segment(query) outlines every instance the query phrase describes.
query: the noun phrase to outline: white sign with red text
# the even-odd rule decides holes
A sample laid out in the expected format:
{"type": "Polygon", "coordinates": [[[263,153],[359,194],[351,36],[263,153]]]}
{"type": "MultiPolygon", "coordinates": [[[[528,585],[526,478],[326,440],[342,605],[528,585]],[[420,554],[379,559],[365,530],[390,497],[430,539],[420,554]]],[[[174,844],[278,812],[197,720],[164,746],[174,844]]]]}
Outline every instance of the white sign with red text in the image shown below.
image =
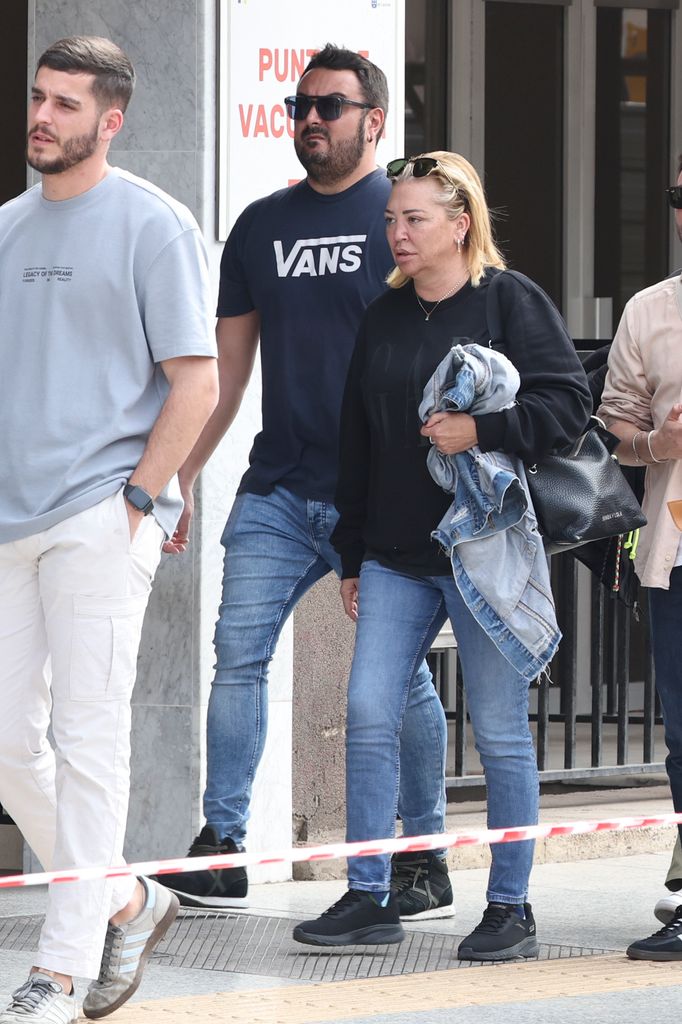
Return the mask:
{"type": "Polygon", "coordinates": [[[390,108],[384,136],[380,142],[378,159],[381,164],[403,154],[404,122],[404,0],[344,0],[339,4],[326,0],[220,0],[218,115],[218,239],[224,240],[239,213],[253,200],[295,182],[306,174],[297,159],[293,145],[293,126],[286,114],[284,98],[293,94],[309,58],[327,42],[359,51],[380,67],[387,76],[390,93],[390,108]]]}

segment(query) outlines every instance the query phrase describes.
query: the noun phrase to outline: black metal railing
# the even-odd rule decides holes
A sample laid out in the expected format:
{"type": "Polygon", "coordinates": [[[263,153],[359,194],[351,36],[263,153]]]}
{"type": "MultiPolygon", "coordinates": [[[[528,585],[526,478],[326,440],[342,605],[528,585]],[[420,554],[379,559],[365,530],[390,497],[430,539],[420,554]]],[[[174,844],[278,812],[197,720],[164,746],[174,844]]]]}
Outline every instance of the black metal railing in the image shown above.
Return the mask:
{"type": "MultiPolygon", "coordinates": [[[[636,615],[621,602],[610,597],[608,591],[568,554],[553,558],[552,582],[563,639],[548,676],[531,685],[529,716],[535,741],[541,782],[574,781],[664,772],[663,726],[656,691],[649,643],[646,601],[636,615]]],[[[485,780],[473,745],[458,661],[455,647],[431,652],[429,660],[448,720],[448,767],[446,785],[450,790],[481,786],[485,780]]]]}

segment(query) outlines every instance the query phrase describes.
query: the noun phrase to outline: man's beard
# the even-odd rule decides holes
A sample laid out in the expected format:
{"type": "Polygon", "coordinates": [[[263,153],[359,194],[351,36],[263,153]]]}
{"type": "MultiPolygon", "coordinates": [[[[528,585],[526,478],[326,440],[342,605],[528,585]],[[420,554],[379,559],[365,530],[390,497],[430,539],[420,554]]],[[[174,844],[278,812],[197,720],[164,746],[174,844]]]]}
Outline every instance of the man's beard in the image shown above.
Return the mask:
{"type": "MultiPolygon", "coordinates": [[[[27,143],[26,159],[30,166],[37,171],[45,175],[58,174],[68,170],[92,156],[96,149],[99,139],[99,125],[97,124],[89,134],[85,134],[69,139],[63,144],[60,156],[52,158],[39,153],[31,159],[29,155],[27,143]]],[[[39,129],[35,127],[29,132],[29,136],[39,129]]]]}
{"type": "Polygon", "coordinates": [[[304,129],[300,142],[296,139],[294,143],[297,156],[311,179],[323,185],[332,185],[342,180],[355,170],[363,157],[366,145],[365,136],[365,117],[359,121],[356,137],[335,143],[330,140],[329,134],[325,128],[304,129]],[[311,150],[303,147],[306,134],[323,134],[329,143],[326,152],[316,148],[311,150]]]}

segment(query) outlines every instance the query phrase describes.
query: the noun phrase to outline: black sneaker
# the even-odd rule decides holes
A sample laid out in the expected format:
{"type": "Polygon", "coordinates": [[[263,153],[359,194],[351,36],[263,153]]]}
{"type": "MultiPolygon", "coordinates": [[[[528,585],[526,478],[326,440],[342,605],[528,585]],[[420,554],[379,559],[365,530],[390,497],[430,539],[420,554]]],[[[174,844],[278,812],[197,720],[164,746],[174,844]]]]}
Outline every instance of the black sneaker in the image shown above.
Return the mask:
{"type": "Polygon", "coordinates": [[[455,913],[452,888],[450,882],[446,863],[432,851],[399,853],[392,856],[391,869],[391,893],[398,902],[400,917],[411,921],[450,917],[455,913]]]}
{"type": "Polygon", "coordinates": [[[647,938],[636,941],[627,948],[626,953],[629,958],[642,960],[665,961],[682,960],[682,906],[679,906],[672,917],[668,924],[647,938]]]}
{"type": "Polygon", "coordinates": [[[406,936],[400,922],[397,901],[390,896],[386,907],[381,907],[367,891],[348,890],[341,899],[315,920],[305,921],[295,927],[293,934],[294,940],[306,944],[321,946],[366,945],[400,943],[406,936]]]}
{"type": "Polygon", "coordinates": [[[510,960],[522,957],[529,958],[537,956],[539,949],[536,939],[536,929],[530,903],[523,903],[525,917],[521,918],[512,905],[490,902],[479,925],[459,944],[458,955],[459,960],[488,961],[510,960]]]}
{"type": "MultiPolygon", "coordinates": [[[[233,907],[247,907],[248,880],[246,869],[242,867],[183,873],[170,873],[153,876],[156,881],[176,894],[182,906],[221,909],[233,907]]],[[[231,854],[244,851],[228,836],[219,841],[217,834],[213,827],[205,825],[190,847],[188,857],[194,857],[231,854]]]]}

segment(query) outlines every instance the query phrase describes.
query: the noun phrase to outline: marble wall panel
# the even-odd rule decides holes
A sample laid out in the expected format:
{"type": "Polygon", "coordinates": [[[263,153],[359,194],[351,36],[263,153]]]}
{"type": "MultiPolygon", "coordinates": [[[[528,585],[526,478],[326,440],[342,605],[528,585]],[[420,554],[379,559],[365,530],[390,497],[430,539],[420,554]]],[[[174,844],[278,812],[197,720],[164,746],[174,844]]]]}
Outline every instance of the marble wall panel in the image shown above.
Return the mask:
{"type": "Polygon", "coordinates": [[[260,431],[262,424],[260,405],[261,401],[261,386],[260,365],[258,361],[254,371],[241,407],[230,429],[206,465],[201,476],[201,516],[204,521],[214,521],[219,525],[221,533],[242,476],[248,466],[248,458],[255,435],[260,431]]]}
{"type": "Polygon", "coordinates": [[[199,605],[192,552],[180,556],[163,555],[155,580],[147,611],[138,658],[138,671],[133,703],[154,706],[192,705],[196,699],[197,681],[195,664],[197,636],[201,615],[199,605]]]}
{"type": "Polygon", "coordinates": [[[197,218],[199,212],[198,205],[197,186],[196,153],[175,151],[165,152],[141,151],[131,151],[123,149],[112,149],[109,154],[111,163],[151,182],[168,193],[188,207],[197,218]]]}
{"type": "Polygon", "coordinates": [[[29,81],[32,81],[35,65],[35,49],[36,27],[36,17],[35,0],[28,0],[27,13],[27,70],[29,81]]]}
{"type": "Polygon", "coordinates": [[[136,70],[137,82],[134,96],[126,116],[125,134],[121,136],[120,146],[124,149],[167,152],[172,150],[193,151],[197,149],[197,0],[143,0],[133,3],[128,0],[35,0],[35,51],[38,56],[52,41],[72,34],[103,35],[118,43],[129,56],[136,70]]]}
{"type": "Polygon", "coordinates": [[[197,720],[192,707],[150,707],[136,706],[133,711],[132,745],[133,751],[131,798],[126,836],[125,855],[128,860],[141,860],[154,857],[183,855],[188,847],[193,824],[192,812],[197,790],[200,767],[196,739],[197,720]]]}

